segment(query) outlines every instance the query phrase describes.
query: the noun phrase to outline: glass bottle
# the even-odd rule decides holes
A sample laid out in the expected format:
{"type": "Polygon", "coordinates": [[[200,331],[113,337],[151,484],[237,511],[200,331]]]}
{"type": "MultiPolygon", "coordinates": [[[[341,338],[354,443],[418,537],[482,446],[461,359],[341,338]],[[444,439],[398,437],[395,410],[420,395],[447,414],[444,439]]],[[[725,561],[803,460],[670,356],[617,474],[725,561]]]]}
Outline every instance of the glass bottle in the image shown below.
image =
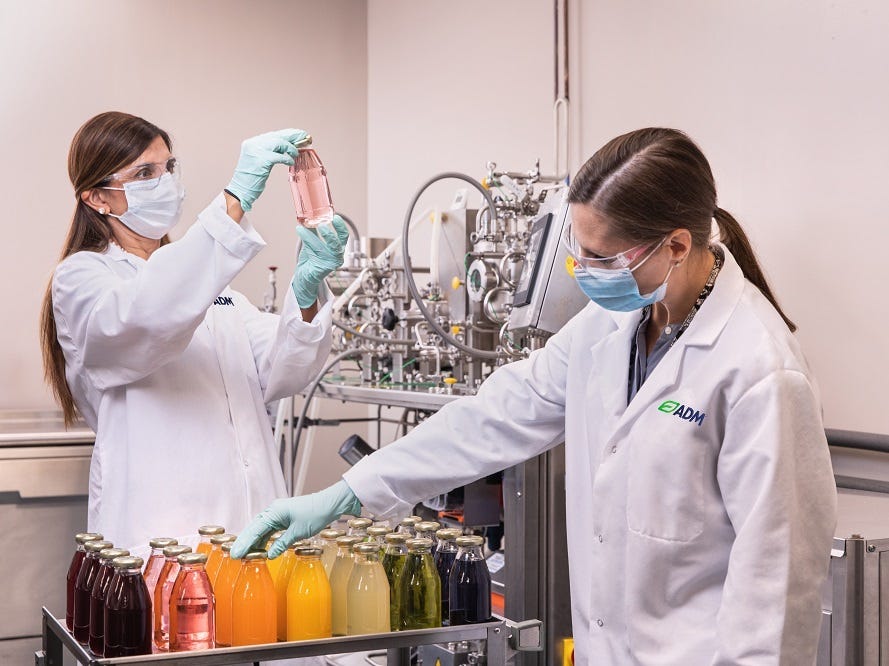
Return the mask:
{"type": "Polygon", "coordinates": [[[143,571],[143,575],[153,604],[154,600],[154,591],[162,569],[165,562],[163,551],[167,546],[178,545],[178,540],[172,538],[162,537],[150,539],[149,544],[151,551],[143,571]]]}
{"type": "MultiPolygon", "coordinates": [[[[287,589],[296,561],[296,556],[292,548],[289,548],[269,563],[279,563],[273,579],[276,594],[277,640],[282,641],[286,640],[287,624],[287,589]]],[[[297,543],[296,547],[304,545],[302,541],[297,543]]]]}
{"type": "Polygon", "coordinates": [[[441,583],[431,553],[432,542],[428,539],[411,539],[407,541],[408,555],[404,570],[399,580],[398,601],[400,616],[400,626],[401,630],[441,627],[441,583]]]}
{"type": "Polygon", "coordinates": [[[391,530],[387,527],[374,525],[367,528],[366,532],[367,534],[367,542],[377,543],[381,555],[385,551],[385,537],[391,530]]]}
{"type": "Polygon", "coordinates": [[[254,551],[246,555],[241,562],[240,569],[232,592],[232,646],[239,646],[271,643],[275,643],[277,638],[277,605],[275,587],[267,566],[267,553],[263,551],[254,551]]]}
{"type": "Polygon", "coordinates": [[[152,627],[151,604],[147,588],[142,573],[143,559],[138,557],[118,557],[113,560],[114,574],[109,585],[105,603],[104,624],[104,657],[108,658],[150,654],[152,650],[152,627]]]}
{"type": "Polygon", "coordinates": [[[385,536],[386,548],[382,560],[382,565],[390,587],[390,624],[392,632],[400,630],[400,610],[398,593],[400,582],[400,578],[403,573],[408,553],[406,543],[410,538],[408,534],[400,533],[390,533],[385,536]]]}
{"type": "Polygon", "coordinates": [[[349,579],[354,562],[352,547],[363,540],[363,536],[350,535],[337,538],[337,555],[331,570],[330,579],[332,598],[332,636],[346,636],[348,619],[347,614],[347,589],[349,579]]]}
{"type": "Polygon", "coordinates": [[[373,525],[373,521],[368,518],[357,517],[349,520],[347,524],[348,528],[347,534],[350,536],[360,536],[365,537],[367,534],[367,528],[373,525]]]}
{"type": "Polygon", "coordinates": [[[218,576],[213,586],[216,603],[216,643],[218,647],[227,647],[231,645],[232,639],[232,598],[234,584],[240,571],[241,561],[231,558],[230,552],[234,542],[222,543],[223,561],[218,576]]]}
{"type": "MultiPolygon", "coordinates": [[[[283,561],[280,556],[276,558],[267,560],[267,566],[269,571],[272,576],[273,580],[277,577],[278,571],[283,561]]],[[[284,534],[284,531],[276,531],[269,536],[263,549],[268,552],[274,542],[284,534]]]]}
{"type": "Polygon", "coordinates": [[[225,528],[217,525],[204,525],[198,528],[198,532],[200,536],[200,540],[195,550],[195,552],[209,554],[211,550],[212,546],[210,542],[210,537],[217,535],[221,535],[225,533],[225,528]]]}
{"type": "Polygon", "coordinates": [[[69,567],[66,579],[67,592],[66,597],[66,625],[69,631],[73,632],[74,599],[75,595],[75,583],[82,564],[85,558],[85,551],[84,544],[93,540],[103,540],[103,535],[96,533],[79,533],[75,535],[76,548],[69,567]]]}
{"type": "Polygon", "coordinates": [[[185,651],[211,649],[215,647],[215,605],[212,587],[205,568],[208,558],[205,553],[186,553],[178,556],[179,571],[171,592],[169,604],[170,621],[169,626],[169,651],[185,651]]]}
{"type": "Polygon", "coordinates": [[[438,546],[433,557],[441,582],[442,623],[449,623],[449,576],[458,552],[458,548],[455,540],[462,535],[462,530],[454,528],[439,529],[436,534],[438,546]]]}
{"type": "Polygon", "coordinates": [[[437,547],[437,542],[435,538],[436,533],[441,527],[440,523],[433,521],[421,521],[415,525],[416,538],[426,538],[433,542],[432,551],[433,557],[434,557],[437,547]]]}
{"type": "MultiPolygon", "coordinates": [[[[299,148],[294,165],[289,168],[289,179],[298,223],[310,228],[314,228],[324,223],[330,223],[334,214],[327,176],[325,167],[314,149],[307,147],[299,148]]],[[[310,138],[304,145],[308,146],[311,142],[310,138]]]]}
{"type": "Polygon", "coordinates": [[[415,516],[410,516],[401,520],[396,531],[400,533],[408,534],[411,538],[415,538],[416,534],[416,524],[422,521],[420,518],[415,516]]]}
{"type": "Polygon", "coordinates": [[[109,541],[97,540],[91,540],[84,543],[85,557],[79,571],[75,584],[74,595],[73,634],[75,639],[84,646],[89,644],[89,630],[91,606],[90,601],[93,586],[100,566],[99,553],[102,550],[113,548],[113,544],[109,541]]]}
{"type": "Polygon", "coordinates": [[[296,564],[287,588],[286,641],[303,640],[332,637],[331,587],[322,563],[322,550],[314,547],[300,547],[295,550],[296,564]]]}
{"type": "Polygon", "coordinates": [[[99,566],[91,592],[90,603],[89,640],[88,644],[91,651],[98,656],[102,656],[104,652],[104,609],[107,592],[113,573],[112,561],[117,557],[124,557],[130,554],[128,550],[110,548],[99,552],[99,566]]]}
{"type": "Polygon", "coordinates": [[[487,622],[491,620],[491,575],[482,551],[484,540],[481,536],[470,535],[458,537],[455,542],[459,550],[449,577],[449,618],[451,626],[487,622]]]}
{"type": "Polygon", "coordinates": [[[324,529],[318,535],[321,542],[322,555],[321,560],[326,574],[329,578],[337,552],[336,539],[345,535],[345,531],[334,529],[324,529]]]}
{"type": "Polygon", "coordinates": [[[228,534],[221,535],[214,535],[210,537],[211,548],[205,568],[208,576],[212,584],[218,574],[219,569],[222,559],[222,554],[221,545],[225,543],[236,541],[236,535],[228,534]]]}
{"type": "Polygon", "coordinates": [[[177,544],[163,548],[164,563],[158,578],[153,595],[153,637],[155,649],[160,652],[169,651],[170,598],[180,567],[177,558],[181,555],[193,552],[191,547],[177,544]]]}
{"type": "Polygon", "coordinates": [[[353,550],[355,558],[347,588],[347,635],[353,635],[390,632],[390,621],[390,590],[386,574],[380,561],[379,545],[375,542],[367,542],[354,545],[353,550]]]}

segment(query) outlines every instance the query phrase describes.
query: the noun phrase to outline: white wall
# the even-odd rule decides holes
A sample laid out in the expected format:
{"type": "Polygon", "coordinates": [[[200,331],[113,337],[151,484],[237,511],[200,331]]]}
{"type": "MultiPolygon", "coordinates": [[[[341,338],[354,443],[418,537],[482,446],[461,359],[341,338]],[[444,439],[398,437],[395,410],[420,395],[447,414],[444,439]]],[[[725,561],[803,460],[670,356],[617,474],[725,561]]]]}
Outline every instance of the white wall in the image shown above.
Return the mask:
{"type": "MultiPolygon", "coordinates": [[[[183,162],[187,199],[180,232],[229,180],[244,138],[290,125],[310,130],[330,173],[335,204],[363,226],[366,215],[366,7],[362,0],[266,0],[248,3],[235,0],[156,0],[152,2],[32,0],[0,3],[0,142],[6,156],[0,163],[0,185],[7,211],[5,241],[0,244],[0,283],[3,295],[3,325],[0,330],[0,409],[53,407],[42,381],[37,322],[42,291],[57,260],[73,209],[73,196],[66,169],[67,149],[77,128],[94,114],[113,108],[143,116],[172,133],[175,152],[183,162]]],[[[279,265],[281,288],[286,288],[294,263],[293,210],[284,168],[277,170],[250,217],[270,244],[235,281],[234,285],[258,303],[266,287],[266,266],[279,265]]]]}

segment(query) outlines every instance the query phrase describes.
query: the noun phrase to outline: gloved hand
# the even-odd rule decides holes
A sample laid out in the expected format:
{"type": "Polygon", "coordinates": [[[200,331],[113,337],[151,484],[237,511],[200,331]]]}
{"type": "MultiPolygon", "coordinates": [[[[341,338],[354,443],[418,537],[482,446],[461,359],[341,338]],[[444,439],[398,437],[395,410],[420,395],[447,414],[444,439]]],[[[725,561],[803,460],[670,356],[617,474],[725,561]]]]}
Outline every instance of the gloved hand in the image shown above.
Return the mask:
{"type": "Polygon", "coordinates": [[[361,511],[361,504],[344,479],[321,491],[308,495],[276,500],[253,520],[242,532],[233,545],[230,553],[233,558],[240,559],[252,550],[263,547],[265,541],[271,533],[280,530],[286,530],[282,536],[276,540],[269,550],[269,557],[273,559],[284,552],[293,542],[313,536],[344,514],[359,516],[361,511]]]}
{"type": "Polygon", "coordinates": [[[326,225],[322,225],[313,230],[302,226],[297,226],[297,232],[303,243],[292,282],[292,289],[300,308],[308,308],[317,300],[319,287],[322,281],[328,274],[342,266],[345,248],[349,233],[345,223],[340,216],[334,215],[332,222],[333,230],[326,225]]]}
{"type": "Polygon", "coordinates": [[[297,129],[286,129],[266,133],[246,140],[242,143],[240,156],[233,177],[226,188],[240,200],[241,206],[245,212],[251,210],[254,202],[263,191],[272,168],[277,163],[293,165],[298,152],[297,146],[309,136],[305,131],[297,129]]]}

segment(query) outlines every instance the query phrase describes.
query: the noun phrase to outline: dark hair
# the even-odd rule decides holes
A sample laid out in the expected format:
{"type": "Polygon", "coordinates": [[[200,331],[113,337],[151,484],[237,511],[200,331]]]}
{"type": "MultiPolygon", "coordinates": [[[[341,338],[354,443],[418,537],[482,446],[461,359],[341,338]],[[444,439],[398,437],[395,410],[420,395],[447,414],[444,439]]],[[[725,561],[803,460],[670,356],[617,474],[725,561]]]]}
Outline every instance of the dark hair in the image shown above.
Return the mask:
{"type": "MultiPolygon", "coordinates": [[[[65,241],[60,260],[82,250],[104,252],[113,238],[112,230],[105,217],[86,204],[81,197],[83,193],[104,183],[111,174],[136,160],[159,135],[170,149],[171,141],[167,133],[144,119],[122,112],[106,112],[89,119],[75,134],[68,154],[68,170],[76,200],[72,222],[65,241]]],[[[74,400],[66,380],[64,354],[58,341],[52,301],[52,282],[50,281],[43,300],[40,330],[44,367],[44,375],[62,409],[66,425],[71,425],[76,415],[74,400]]]]}
{"type": "Polygon", "coordinates": [[[719,228],[720,238],[738,262],[745,277],[759,289],[775,308],[792,332],[797,328],[781,309],[763,273],[747,236],[736,219],[717,205],[716,189],[710,165],[698,146],[682,131],[663,128],[646,128],[627,133],[609,141],[585,163],[573,180],[569,194],[569,202],[590,205],[611,224],[613,232],[626,241],[639,244],[657,241],[675,229],[687,229],[691,234],[693,244],[699,247],[709,245],[711,238],[711,220],[715,219],[719,228]]]}

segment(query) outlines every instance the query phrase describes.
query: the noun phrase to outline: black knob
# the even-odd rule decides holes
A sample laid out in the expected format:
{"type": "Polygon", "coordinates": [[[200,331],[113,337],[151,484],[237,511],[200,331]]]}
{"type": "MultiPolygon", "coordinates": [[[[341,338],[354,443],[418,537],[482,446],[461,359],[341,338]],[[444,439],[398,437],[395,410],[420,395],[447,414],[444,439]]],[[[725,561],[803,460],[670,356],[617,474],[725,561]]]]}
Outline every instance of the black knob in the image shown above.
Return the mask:
{"type": "Polygon", "coordinates": [[[382,325],[385,330],[389,331],[393,331],[399,319],[392,308],[387,308],[383,311],[382,318],[382,325]]]}

